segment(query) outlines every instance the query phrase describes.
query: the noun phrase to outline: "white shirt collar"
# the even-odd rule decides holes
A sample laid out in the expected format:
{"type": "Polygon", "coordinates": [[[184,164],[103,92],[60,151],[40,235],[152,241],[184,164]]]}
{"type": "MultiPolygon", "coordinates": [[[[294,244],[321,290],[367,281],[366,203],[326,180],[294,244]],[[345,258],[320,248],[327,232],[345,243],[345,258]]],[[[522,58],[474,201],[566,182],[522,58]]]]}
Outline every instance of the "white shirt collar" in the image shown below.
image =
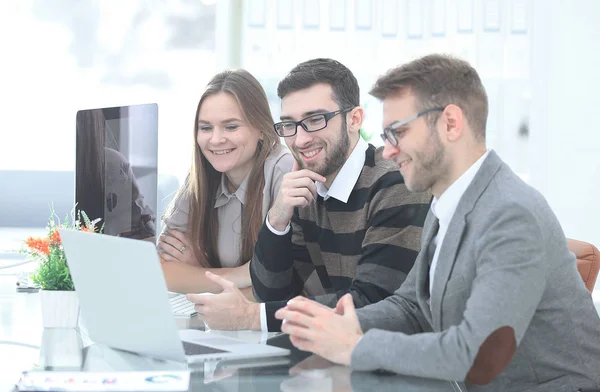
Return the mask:
{"type": "Polygon", "coordinates": [[[359,141],[346,161],[336,176],[329,190],[324,183],[316,182],[317,193],[326,201],[330,196],[346,204],[350,195],[362,171],[365,161],[365,153],[369,146],[367,142],[361,137],[359,137],[359,141]]]}
{"type": "Polygon", "coordinates": [[[468,187],[470,185],[485,159],[488,155],[490,150],[487,150],[479,159],[452,184],[448,188],[439,198],[434,197],[431,207],[433,213],[439,220],[440,226],[448,226],[452,218],[460,200],[468,187]]]}

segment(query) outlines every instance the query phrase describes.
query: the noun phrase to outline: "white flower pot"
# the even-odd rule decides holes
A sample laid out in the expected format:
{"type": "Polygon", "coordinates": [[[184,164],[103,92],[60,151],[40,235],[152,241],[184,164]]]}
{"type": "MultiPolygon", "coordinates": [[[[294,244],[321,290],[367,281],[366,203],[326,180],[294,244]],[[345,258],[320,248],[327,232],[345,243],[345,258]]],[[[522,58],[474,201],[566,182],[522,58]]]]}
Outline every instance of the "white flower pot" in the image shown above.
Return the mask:
{"type": "Polygon", "coordinates": [[[79,303],[77,295],[75,291],[62,291],[40,290],[40,300],[42,315],[42,324],[44,328],[76,328],[78,324],[79,314],[79,303]]]}

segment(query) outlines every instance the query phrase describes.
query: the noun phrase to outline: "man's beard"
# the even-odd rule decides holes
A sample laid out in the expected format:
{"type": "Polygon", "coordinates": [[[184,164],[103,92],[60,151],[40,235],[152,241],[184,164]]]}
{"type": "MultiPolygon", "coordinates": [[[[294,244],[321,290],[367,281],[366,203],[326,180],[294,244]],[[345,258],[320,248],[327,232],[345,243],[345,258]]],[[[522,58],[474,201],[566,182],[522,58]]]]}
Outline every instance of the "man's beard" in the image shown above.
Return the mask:
{"type": "Polygon", "coordinates": [[[430,129],[430,133],[426,143],[429,147],[429,151],[425,152],[416,153],[413,162],[414,166],[412,182],[405,183],[410,192],[424,192],[431,189],[432,185],[443,175],[444,168],[446,165],[446,152],[441,142],[440,138],[435,129],[430,129]]]}
{"type": "MultiPolygon", "coordinates": [[[[350,141],[345,121],[343,121],[342,127],[340,130],[339,137],[335,144],[331,145],[331,149],[322,164],[318,166],[311,165],[312,162],[306,162],[301,158],[301,154],[296,150],[296,146],[293,147],[295,157],[298,162],[301,169],[307,169],[326,177],[338,171],[345,163],[348,156],[350,141]]],[[[324,145],[320,146],[325,149],[324,145]]]]}

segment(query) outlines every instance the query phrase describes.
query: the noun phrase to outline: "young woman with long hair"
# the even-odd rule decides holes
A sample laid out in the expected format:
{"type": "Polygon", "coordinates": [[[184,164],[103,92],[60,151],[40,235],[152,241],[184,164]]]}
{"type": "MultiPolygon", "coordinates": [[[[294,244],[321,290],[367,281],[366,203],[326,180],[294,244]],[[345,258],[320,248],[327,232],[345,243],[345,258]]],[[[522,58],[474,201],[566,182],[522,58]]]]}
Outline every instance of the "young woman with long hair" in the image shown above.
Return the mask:
{"type": "Polygon", "coordinates": [[[265,92],[259,82],[245,70],[227,70],[213,77],[200,99],[195,116],[193,162],[185,182],[178,192],[164,218],[164,230],[157,243],[161,257],[163,269],[169,290],[183,293],[220,292],[220,287],[207,279],[204,272],[208,270],[233,282],[240,288],[251,287],[248,265],[253,253],[258,234],[267,213],[275,199],[284,174],[292,169],[293,159],[290,153],[281,143],[273,128],[273,121],[265,92]]]}

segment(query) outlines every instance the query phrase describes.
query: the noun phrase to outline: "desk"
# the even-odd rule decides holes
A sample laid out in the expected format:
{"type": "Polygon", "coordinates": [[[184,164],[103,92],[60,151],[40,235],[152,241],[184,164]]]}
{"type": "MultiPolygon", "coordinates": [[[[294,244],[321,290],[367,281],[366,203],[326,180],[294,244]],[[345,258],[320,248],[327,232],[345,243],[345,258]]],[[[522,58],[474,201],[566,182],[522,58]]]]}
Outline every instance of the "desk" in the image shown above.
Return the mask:
{"type": "MultiPolygon", "coordinates": [[[[43,370],[97,371],[160,370],[186,370],[188,365],[169,362],[159,361],[116,350],[91,342],[85,331],[85,319],[79,329],[42,329],[41,324],[41,315],[39,307],[39,294],[15,293],[15,275],[0,275],[0,392],[10,392],[22,371],[35,369],[43,370]]],[[[249,360],[246,367],[234,370],[223,370],[214,362],[193,366],[190,391],[318,391],[458,391],[451,383],[438,381],[392,375],[352,372],[347,367],[334,365],[316,356],[293,350],[288,363],[270,366],[258,365],[256,360],[249,360]]],[[[250,341],[260,341],[261,332],[225,332],[211,331],[250,341]]],[[[204,328],[201,319],[194,318],[189,320],[176,320],[179,328],[204,328]]]]}

